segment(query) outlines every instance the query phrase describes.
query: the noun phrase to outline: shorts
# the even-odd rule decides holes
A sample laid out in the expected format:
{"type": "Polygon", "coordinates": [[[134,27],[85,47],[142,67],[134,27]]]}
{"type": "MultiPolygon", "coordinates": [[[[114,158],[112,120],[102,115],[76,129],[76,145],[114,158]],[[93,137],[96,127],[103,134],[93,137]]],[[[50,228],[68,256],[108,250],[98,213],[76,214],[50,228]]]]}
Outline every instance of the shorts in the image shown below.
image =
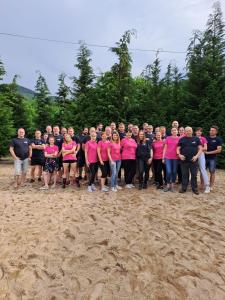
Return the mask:
{"type": "Polygon", "coordinates": [[[110,168],[109,161],[104,161],[104,165],[101,165],[99,161],[99,166],[101,170],[102,176],[101,174],[101,178],[108,178],[106,177],[110,176],[110,168]]]}
{"type": "Polygon", "coordinates": [[[42,166],[44,165],[44,158],[31,158],[31,166],[37,166],[35,165],[42,166]]]}
{"type": "Polygon", "coordinates": [[[215,157],[211,157],[213,158],[207,158],[206,161],[206,166],[209,170],[210,173],[215,173],[216,169],[217,158],[215,157]]]}
{"type": "Polygon", "coordinates": [[[77,161],[75,160],[67,160],[63,161],[63,164],[67,163],[65,164],[70,164],[77,163],[77,161]]]}
{"type": "Polygon", "coordinates": [[[26,173],[28,169],[29,163],[29,159],[27,158],[23,160],[18,159],[14,160],[14,166],[15,176],[20,176],[22,174],[26,174],[26,173]]]}
{"type": "Polygon", "coordinates": [[[51,158],[46,158],[45,161],[43,169],[44,172],[53,173],[58,170],[58,164],[57,159],[51,158]]]}

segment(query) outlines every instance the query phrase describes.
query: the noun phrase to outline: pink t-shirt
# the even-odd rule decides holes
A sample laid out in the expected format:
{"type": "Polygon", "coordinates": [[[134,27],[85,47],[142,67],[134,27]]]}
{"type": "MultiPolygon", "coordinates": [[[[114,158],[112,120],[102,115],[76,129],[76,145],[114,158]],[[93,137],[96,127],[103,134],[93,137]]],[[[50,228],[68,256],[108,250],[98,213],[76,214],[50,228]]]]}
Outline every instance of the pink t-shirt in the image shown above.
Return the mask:
{"type": "Polygon", "coordinates": [[[97,152],[97,147],[98,145],[96,141],[89,140],[85,145],[85,150],[87,150],[87,158],[89,163],[96,163],[98,161],[97,152]]]}
{"type": "Polygon", "coordinates": [[[199,137],[200,140],[202,145],[203,146],[208,143],[206,138],[203,136],[199,137]]]}
{"type": "Polygon", "coordinates": [[[100,141],[98,143],[98,148],[100,149],[100,153],[101,155],[102,161],[107,161],[109,160],[108,155],[108,149],[110,142],[111,141],[104,141],[106,142],[100,141]]]}
{"type": "Polygon", "coordinates": [[[167,148],[165,154],[165,158],[168,159],[178,159],[177,152],[177,147],[180,137],[176,136],[178,137],[168,136],[165,141],[165,143],[167,146],[167,148]]]}
{"type": "Polygon", "coordinates": [[[121,142],[122,154],[122,160],[130,159],[135,160],[136,158],[136,152],[137,144],[134,139],[125,137],[121,142]]]}
{"type": "Polygon", "coordinates": [[[113,161],[120,160],[121,160],[121,152],[120,154],[121,148],[120,143],[116,143],[112,142],[109,145],[109,146],[111,157],[113,161]]]}
{"type": "Polygon", "coordinates": [[[59,149],[57,145],[49,146],[51,145],[46,145],[44,151],[48,154],[54,154],[56,151],[58,154],[59,149]]]}
{"type": "Polygon", "coordinates": [[[157,140],[152,143],[153,153],[153,159],[162,159],[163,155],[164,142],[163,140],[157,141],[157,140]]]}
{"type": "MultiPolygon", "coordinates": [[[[76,142],[74,141],[70,142],[72,143],[66,144],[68,143],[63,143],[62,145],[62,149],[65,150],[71,150],[76,146],[76,142]]],[[[67,154],[63,156],[63,161],[72,160],[77,160],[76,155],[75,153],[71,154],[67,154]]]]}

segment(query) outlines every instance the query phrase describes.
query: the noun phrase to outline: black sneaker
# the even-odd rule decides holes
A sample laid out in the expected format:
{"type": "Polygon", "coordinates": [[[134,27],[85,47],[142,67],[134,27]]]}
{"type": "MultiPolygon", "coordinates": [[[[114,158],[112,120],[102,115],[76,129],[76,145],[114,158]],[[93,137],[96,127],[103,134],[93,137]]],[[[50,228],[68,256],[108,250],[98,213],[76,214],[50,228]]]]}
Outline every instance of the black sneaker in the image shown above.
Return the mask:
{"type": "Polygon", "coordinates": [[[34,179],[30,179],[30,183],[34,183],[36,181],[34,179]]]}
{"type": "Polygon", "coordinates": [[[40,176],[38,179],[38,182],[41,182],[42,181],[40,176]]]}
{"type": "Polygon", "coordinates": [[[180,191],[179,189],[179,193],[186,193],[186,190],[181,189],[180,191]]]}
{"type": "Polygon", "coordinates": [[[195,195],[199,195],[199,191],[197,190],[193,190],[193,192],[195,195]]]}
{"type": "Polygon", "coordinates": [[[139,184],[139,188],[137,189],[142,190],[143,186],[142,184],[139,184]]]}

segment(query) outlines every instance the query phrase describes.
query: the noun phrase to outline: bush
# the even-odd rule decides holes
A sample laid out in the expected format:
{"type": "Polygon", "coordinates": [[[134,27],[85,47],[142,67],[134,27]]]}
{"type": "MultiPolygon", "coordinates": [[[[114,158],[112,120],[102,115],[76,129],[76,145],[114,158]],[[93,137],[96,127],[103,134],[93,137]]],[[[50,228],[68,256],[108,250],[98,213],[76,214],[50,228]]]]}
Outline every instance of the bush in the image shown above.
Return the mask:
{"type": "Polygon", "coordinates": [[[225,169],[225,145],[224,143],[222,147],[222,151],[218,156],[218,161],[217,166],[218,164],[218,168],[223,169],[225,169]]]}

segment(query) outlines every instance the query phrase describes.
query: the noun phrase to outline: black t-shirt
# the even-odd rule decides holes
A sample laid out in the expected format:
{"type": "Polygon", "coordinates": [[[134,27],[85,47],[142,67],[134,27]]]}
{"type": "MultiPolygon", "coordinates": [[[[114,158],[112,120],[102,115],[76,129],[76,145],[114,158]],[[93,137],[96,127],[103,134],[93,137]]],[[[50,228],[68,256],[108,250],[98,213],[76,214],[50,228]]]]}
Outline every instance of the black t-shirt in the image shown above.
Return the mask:
{"type": "Polygon", "coordinates": [[[76,144],[80,144],[80,140],[79,137],[74,135],[74,136],[71,137],[73,141],[77,142],[76,143],[76,144]]]}
{"type": "Polygon", "coordinates": [[[199,138],[194,136],[192,137],[185,137],[187,136],[183,137],[179,140],[178,145],[178,146],[182,147],[180,149],[180,153],[185,156],[185,160],[187,161],[191,161],[194,155],[195,156],[198,152],[198,146],[201,145],[201,142],[199,138]]]}
{"type": "Polygon", "coordinates": [[[11,143],[10,146],[13,147],[15,154],[19,159],[23,160],[29,157],[29,150],[30,140],[26,138],[14,138],[11,143]]]}
{"type": "Polygon", "coordinates": [[[54,135],[55,141],[55,145],[58,146],[59,150],[60,151],[62,147],[63,141],[63,137],[60,133],[59,135],[54,135]]]}
{"type": "MultiPolygon", "coordinates": [[[[206,137],[208,143],[207,144],[207,151],[213,151],[217,150],[217,149],[218,146],[222,146],[222,139],[220,137],[216,136],[217,137],[206,137]]],[[[214,158],[218,155],[216,154],[206,154],[206,158],[214,158]]]]}
{"type": "Polygon", "coordinates": [[[137,145],[136,154],[137,158],[139,158],[145,160],[149,159],[151,156],[151,145],[150,141],[146,141],[145,143],[140,143],[137,145]]]}
{"type": "Polygon", "coordinates": [[[151,145],[153,141],[155,137],[156,136],[152,133],[145,133],[145,136],[148,140],[151,145]]]}
{"type": "Polygon", "coordinates": [[[136,135],[132,134],[131,138],[135,140],[137,144],[138,136],[139,135],[136,135]]]}
{"type": "MultiPolygon", "coordinates": [[[[44,150],[38,149],[32,149],[32,158],[44,159],[44,150]]],[[[45,141],[41,139],[37,139],[35,138],[30,141],[31,145],[32,143],[36,145],[41,145],[45,144],[45,141]]]]}
{"type": "Polygon", "coordinates": [[[120,140],[121,140],[126,137],[126,132],[120,132],[119,130],[118,134],[119,132],[120,140]]]}

